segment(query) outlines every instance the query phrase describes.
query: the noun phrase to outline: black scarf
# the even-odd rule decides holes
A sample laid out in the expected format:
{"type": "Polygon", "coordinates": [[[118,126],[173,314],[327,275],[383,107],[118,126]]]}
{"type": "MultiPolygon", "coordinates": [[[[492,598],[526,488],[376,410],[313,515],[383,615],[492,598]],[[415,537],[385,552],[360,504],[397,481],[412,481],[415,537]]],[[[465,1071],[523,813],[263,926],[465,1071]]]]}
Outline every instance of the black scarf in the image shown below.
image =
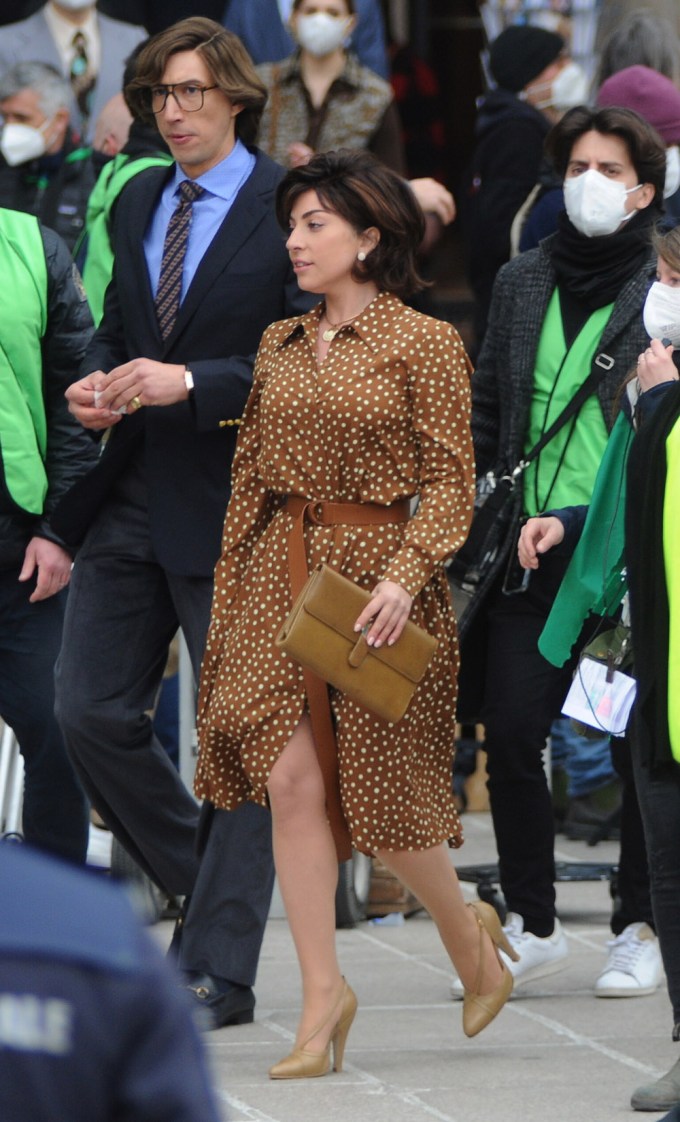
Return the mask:
{"type": "Polygon", "coordinates": [[[634,739],[643,761],[651,768],[673,763],[668,726],[668,690],[669,610],[663,542],[663,518],[666,478],[666,439],[680,415],[680,383],[669,390],[663,402],[639,431],[632,445],[628,461],[625,542],[628,587],[630,592],[631,622],[636,677],[638,684],[634,715],[634,739]]]}
{"type": "Polygon", "coordinates": [[[591,312],[615,300],[627,281],[643,268],[651,252],[651,229],[659,217],[659,209],[656,203],[636,213],[621,229],[610,235],[593,237],[586,237],[573,226],[565,211],[558,216],[558,231],[549,245],[549,254],[557,276],[558,285],[564,288],[591,312]]]}

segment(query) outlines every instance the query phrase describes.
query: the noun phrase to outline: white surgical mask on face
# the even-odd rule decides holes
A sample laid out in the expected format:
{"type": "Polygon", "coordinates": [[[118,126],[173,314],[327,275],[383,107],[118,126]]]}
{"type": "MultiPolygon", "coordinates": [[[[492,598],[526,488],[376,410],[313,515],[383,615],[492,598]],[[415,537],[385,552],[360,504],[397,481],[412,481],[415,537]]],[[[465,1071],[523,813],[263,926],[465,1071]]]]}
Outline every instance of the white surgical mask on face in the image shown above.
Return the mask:
{"type": "Polygon", "coordinates": [[[581,233],[588,237],[608,235],[614,233],[624,221],[629,220],[635,212],[626,213],[625,206],[626,195],[638,190],[641,184],[629,189],[620,181],[610,179],[594,169],[589,169],[580,175],[567,178],[564,183],[564,194],[566,211],[571,222],[581,233]]]}
{"type": "Polygon", "coordinates": [[[556,76],[552,81],[529,86],[528,91],[523,91],[518,95],[521,100],[527,100],[529,92],[535,97],[538,92],[545,89],[547,94],[540,101],[532,100],[533,107],[540,110],[554,108],[561,112],[585,103],[588,97],[589,83],[587,76],[580,66],[574,62],[569,62],[556,76]]]}
{"type": "Polygon", "coordinates": [[[577,62],[570,61],[557,75],[552,84],[552,103],[555,108],[561,111],[566,111],[587,102],[590,82],[585,72],[577,62]]]}
{"type": "Polygon", "coordinates": [[[657,281],[652,284],[646,299],[643,312],[643,320],[646,332],[651,339],[667,340],[676,347],[680,347],[680,290],[657,281]]]}
{"type": "Polygon", "coordinates": [[[666,149],[666,172],[664,190],[663,192],[664,198],[668,198],[674,194],[680,186],[680,151],[677,145],[675,145],[666,149]]]}
{"type": "Polygon", "coordinates": [[[46,122],[39,128],[17,123],[10,123],[3,126],[0,138],[0,150],[8,165],[16,166],[44,155],[46,150],[46,142],[44,131],[48,123],[46,122]]]}
{"type": "Polygon", "coordinates": [[[348,35],[349,19],[339,19],[323,12],[319,12],[309,15],[302,15],[297,18],[295,31],[297,39],[301,47],[316,57],[322,57],[342,47],[348,35]]]}

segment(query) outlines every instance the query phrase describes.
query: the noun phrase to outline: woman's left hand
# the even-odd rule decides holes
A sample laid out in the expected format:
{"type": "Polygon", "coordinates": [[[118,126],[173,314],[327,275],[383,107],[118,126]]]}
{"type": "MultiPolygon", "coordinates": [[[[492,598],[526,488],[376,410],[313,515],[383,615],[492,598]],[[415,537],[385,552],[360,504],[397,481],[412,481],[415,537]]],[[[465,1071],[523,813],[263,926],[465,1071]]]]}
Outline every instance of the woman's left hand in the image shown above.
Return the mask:
{"type": "Polygon", "coordinates": [[[648,349],[639,356],[637,366],[637,376],[643,392],[659,384],[678,379],[678,371],[672,359],[672,355],[675,348],[671,345],[665,346],[659,339],[651,339],[648,349]]]}
{"type": "Polygon", "coordinates": [[[385,580],[378,583],[371,594],[371,601],[361,613],[354,626],[355,631],[360,631],[373,621],[366,635],[368,645],[378,648],[385,643],[392,645],[398,640],[408,619],[413,599],[402,586],[394,582],[385,580]]]}

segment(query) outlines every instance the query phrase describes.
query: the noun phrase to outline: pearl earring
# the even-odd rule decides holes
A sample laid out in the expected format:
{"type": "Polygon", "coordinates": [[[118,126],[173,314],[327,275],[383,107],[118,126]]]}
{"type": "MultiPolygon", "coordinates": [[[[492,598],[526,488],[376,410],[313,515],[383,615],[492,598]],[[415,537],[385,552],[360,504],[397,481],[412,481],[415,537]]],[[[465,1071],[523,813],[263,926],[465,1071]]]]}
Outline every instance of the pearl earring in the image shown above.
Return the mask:
{"type": "Polygon", "coordinates": [[[357,255],[357,257],[360,262],[364,262],[366,258],[366,253],[363,251],[359,251],[357,255]]]}

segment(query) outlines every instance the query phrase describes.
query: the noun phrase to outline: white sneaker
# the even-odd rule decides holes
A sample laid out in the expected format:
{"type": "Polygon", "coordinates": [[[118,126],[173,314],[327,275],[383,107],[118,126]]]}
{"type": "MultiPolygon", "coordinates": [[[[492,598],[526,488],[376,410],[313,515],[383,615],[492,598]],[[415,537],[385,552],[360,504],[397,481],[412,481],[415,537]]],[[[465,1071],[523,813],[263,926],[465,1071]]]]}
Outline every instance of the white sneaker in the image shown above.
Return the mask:
{"type": "Polygon", "coordinates": [[[657,938],[651,928],[644,922],[630,924],[614,939],[608,943],[609,951],[606,964],[595,985],[595,997],[631,997],[648,995],[655,992],[663,977],[663,967],[657,938]]]}
{"type": "MultiPolygon", "coordinates": [[[[559,920],[555,919],[553,934],[543,939],[523,930],[523,918],[516,913],[508,912],[504,931],[510,943],[519,956],[519,961],[515,962],[500,952],[514,979],[514,991],[527,983],[550,975],[559,971],[565,967],[568,954],[567,941],[559,920]]],[[[459,978],[454,978],[451,985],[451,995],[454,1000],[463,999],[464,990],[459,978]]]]}

